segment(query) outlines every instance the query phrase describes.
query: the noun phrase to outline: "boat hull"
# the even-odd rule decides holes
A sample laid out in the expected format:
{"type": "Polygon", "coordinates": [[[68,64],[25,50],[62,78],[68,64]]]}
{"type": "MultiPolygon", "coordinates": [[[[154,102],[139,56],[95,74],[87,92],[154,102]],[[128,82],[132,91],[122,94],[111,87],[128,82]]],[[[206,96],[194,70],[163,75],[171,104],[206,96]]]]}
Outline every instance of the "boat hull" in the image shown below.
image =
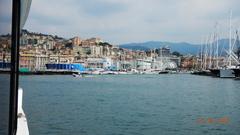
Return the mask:
{"type": "Polygon", "coordinates": [[[168,74],[170,72],[168,71],[161,71],[157,74],[168,74]]]}
{"type": "Polygon", "coordinates": [[[231,69],[220,69],[220,78],[235,78],[235,75],[233,70],[231,69]]]}
{"type": "Polygon", "coordinates": [[[240,69],[233,69],[235,76],[235,77],[240,78],[240,69]]]}
{"type": "Polygon", "coordinates": [[[201,71],[195,71],[190,74],[196,75],[207,76],[213,76],[213,73],[208,70],[203,70],[201,71]]]}
{"type": "Polygon", "coordinates": [[[219,77],[222,78],[234,78],[235,76],[233,69],[210,69],[211,72],[213,76],[219,77]]]}
{"type": "Polygon", "coordinates": [[[211,72],[213,76],[220,77],[220,69],[210,69],[210,73],[211,72]]]}

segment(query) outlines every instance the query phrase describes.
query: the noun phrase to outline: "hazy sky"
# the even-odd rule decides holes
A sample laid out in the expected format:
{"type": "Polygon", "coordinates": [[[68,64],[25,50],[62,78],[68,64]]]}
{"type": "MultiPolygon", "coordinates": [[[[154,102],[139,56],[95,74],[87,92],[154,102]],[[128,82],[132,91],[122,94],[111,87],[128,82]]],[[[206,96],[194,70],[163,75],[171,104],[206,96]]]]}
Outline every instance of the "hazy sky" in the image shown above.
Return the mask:
{"type": "Polygon", "coordinates": [[[207,36],[214,31],[216,22],[218,22],[218,30],[221,35],[226,37],[228,32],[229,13],[231,9],[233,13],[233,28],[240,29],[240,0],[33,0],[29,17],[25,26],[25,28],[31,31],[52,34],[62,36],[68,38],[75,36],[78,36],[83,38],[100,37],[104,40],[113,43],[118,44],[132,42],[140,42],[154,40],[178,42],[184,41],[194,43],[200,43],[201,39],[207,36]]]}

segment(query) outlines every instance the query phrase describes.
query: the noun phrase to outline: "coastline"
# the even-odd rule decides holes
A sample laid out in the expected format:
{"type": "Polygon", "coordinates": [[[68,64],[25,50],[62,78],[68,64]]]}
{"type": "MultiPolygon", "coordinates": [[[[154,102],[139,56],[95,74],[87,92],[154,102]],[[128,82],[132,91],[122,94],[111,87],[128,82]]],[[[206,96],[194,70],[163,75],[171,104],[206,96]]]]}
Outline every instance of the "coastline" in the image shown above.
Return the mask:
{"type": "MultiPolygon", "coordinates": [[[[75,71],[32,71],[30,72],[19,72],[19,75],[71,75],[75,73],[79,73],[75,71]]],[[[0,74],[10,74],[10,71],[0,71],[0,74]]]]}

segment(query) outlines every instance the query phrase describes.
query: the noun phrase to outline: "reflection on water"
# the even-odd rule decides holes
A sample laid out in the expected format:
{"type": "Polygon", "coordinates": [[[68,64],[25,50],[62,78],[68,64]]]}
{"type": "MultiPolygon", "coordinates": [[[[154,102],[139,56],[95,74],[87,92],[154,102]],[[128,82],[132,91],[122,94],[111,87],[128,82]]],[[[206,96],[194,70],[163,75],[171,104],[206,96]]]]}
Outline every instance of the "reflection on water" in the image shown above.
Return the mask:
{"type": "Polygon", "coordinates": [[[239,124],[240,126],[240,82],[230,79],[223,79],[207,77],[187,75],[131,75],[127,76],[100,76],[93,78],[74,78],[71,76],[21,76],[21,85],[24,89],[24,108],[27,115],[31,134],[38,135],[64,135],[68,134],[75,135],[115,135],[119,134],[128,135],[155,135],[162,134],[185,135],[190,133],[194,135],[211,134],[223,134],[238,135],[240,131],[239,124]],[[199,118],[207,119],[211,118],[215,119],[226,118],[230,119],[228,123],[198,123],[199,118]]]}

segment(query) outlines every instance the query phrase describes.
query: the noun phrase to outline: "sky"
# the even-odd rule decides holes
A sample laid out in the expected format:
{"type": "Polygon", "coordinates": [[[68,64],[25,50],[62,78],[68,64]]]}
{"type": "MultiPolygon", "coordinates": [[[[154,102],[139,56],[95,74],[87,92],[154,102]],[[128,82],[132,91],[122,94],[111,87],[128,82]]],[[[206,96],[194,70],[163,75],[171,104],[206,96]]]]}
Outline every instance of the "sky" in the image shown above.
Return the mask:
{"type": "Polygon", "coordinates": [[[28,19],[24,28],[32,31],[61,36],[67,38],[78,36],[84,39],[94,37],[99,37],[108,42],[115,44],[119,44],[135,42],[156,41],[184,42],[199,43],[216,30],[223,39],[228,36],[230,12],[232,10],[232,29],[240,29],[240,0],[33,0],[28,19]]]}
{"type": "Polygon", "coordinates": [[[11,8],[10,8],[12,5],[11,1],[7,0],[0,0],[0,35],[2,35],[9,34],[11,31],[11,14],[12,16],[11,8]]]}

